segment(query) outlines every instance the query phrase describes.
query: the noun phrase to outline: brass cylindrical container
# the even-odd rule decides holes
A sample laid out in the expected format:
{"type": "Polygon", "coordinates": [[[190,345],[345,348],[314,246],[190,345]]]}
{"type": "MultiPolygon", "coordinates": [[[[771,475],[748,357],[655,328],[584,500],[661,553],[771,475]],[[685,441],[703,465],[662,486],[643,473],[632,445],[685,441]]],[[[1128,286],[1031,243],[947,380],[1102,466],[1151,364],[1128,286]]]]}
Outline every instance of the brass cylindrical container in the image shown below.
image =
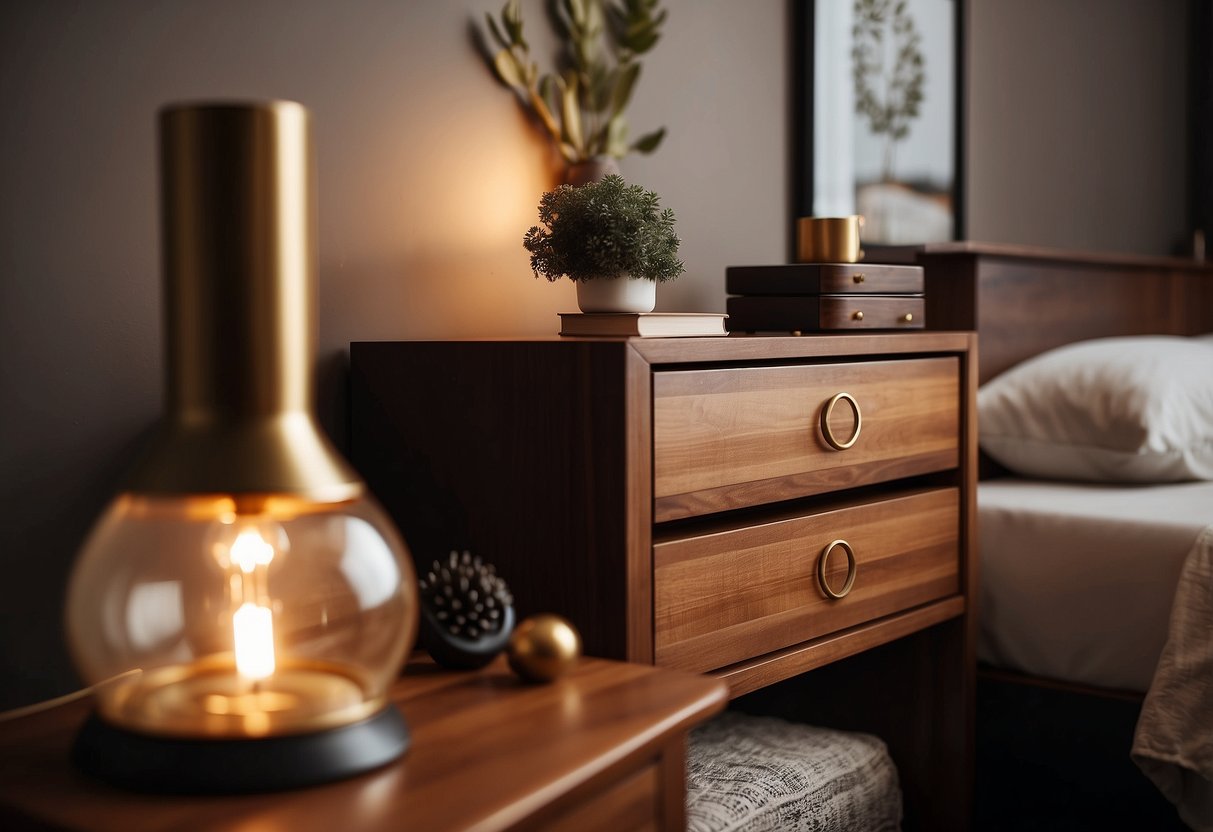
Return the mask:
{"type": "Polygon", "coordinates": [[[863,224],[863,216],[852,215],[840,217],[801,217],[797,223],[797,261],[805,263],[858,263],[863,257],[860,238],[860,231],[863,224]]]}

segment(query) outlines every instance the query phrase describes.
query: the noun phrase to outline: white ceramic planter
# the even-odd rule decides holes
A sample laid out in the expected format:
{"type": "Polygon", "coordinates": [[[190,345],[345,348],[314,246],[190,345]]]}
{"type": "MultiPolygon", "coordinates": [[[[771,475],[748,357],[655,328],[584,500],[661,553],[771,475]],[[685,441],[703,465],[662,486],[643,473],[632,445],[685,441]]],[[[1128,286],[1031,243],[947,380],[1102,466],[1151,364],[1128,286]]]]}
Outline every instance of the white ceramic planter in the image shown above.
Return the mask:
{"type": "Polygon", "coordinates": [[[627,312],[631,313],[650,312],[655,308],[656,292],[656,281],[640,278],[616,277],[618,278],[601,278],[576,282],[578,307],[585,313],[627,312]]]}

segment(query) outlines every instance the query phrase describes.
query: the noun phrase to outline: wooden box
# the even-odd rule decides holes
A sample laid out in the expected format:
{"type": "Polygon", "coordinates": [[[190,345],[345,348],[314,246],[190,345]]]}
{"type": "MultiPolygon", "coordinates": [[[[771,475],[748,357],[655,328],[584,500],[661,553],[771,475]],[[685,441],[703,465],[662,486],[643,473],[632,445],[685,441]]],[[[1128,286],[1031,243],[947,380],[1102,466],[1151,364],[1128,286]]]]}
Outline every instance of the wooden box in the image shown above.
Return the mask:
{"type": "Polygon", "coordinates": [[[726,289],[732,296],[727,300],[728,329],[738,332],[823,332],[857,330],[923,329],[925,307],[923,291],[924,277],[921,267],[901,265],[839,264],[783,264],[779,265],[731,267],[726,270],[726,289]]]}
{"type": "Polygon", "coordinates": [[[838,264],[818,264],[799,263],[789,264],[727,267],[726,272],[726,292],[731,295],[773,295],[784,296],[807,295],[869,294],[883,295],[894,294],[921,295],[924,290],[924,275],[921,267],[906,265],[838,264]]]}

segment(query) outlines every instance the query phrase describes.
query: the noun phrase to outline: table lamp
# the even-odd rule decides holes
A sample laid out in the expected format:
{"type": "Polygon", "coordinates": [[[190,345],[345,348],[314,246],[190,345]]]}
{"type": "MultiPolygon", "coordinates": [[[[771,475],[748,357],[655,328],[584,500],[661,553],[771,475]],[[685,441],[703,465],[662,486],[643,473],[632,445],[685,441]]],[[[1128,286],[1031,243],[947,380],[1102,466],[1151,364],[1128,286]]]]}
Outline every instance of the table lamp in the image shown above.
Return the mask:
{"type": "Polygon", "coordinates": [[[417,614],[416,580],[405,546],[357,475],[326,441],[312,415],[315,269],[312,159],[307,110],[292,101],[169,106],[159,113],[167,392],[165,415],[144,457],[89,535],[69,581],[66,627],[74,662],[87,683],[98,684],[95,710],[77,738],[73,756],[84,770],[126,787],[169,792],[247,792],[300,786],[357,774],[395,759],[408,748],[408,729],[386,695],[415,639],[417,614]]]}

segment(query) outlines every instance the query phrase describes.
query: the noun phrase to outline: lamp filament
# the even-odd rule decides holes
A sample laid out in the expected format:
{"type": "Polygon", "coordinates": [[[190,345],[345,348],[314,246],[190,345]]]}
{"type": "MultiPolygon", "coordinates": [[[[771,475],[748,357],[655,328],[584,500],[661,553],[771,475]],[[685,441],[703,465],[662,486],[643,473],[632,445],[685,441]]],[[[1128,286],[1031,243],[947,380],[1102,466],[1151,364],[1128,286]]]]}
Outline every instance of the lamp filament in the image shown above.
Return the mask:
{"type": "Polygon", "coordinates": [[[246,528],[239,533],[230,548],[228,558],[231,570],[230,581],[232,604],[235,609],[232,618],[235,666],[239,675],[251,681],[265,679],[275,671],[275,655],[273,631],[273,617],[268,590],[267,573],[275,553],[274,547],[254,528],[246,528]]]}

